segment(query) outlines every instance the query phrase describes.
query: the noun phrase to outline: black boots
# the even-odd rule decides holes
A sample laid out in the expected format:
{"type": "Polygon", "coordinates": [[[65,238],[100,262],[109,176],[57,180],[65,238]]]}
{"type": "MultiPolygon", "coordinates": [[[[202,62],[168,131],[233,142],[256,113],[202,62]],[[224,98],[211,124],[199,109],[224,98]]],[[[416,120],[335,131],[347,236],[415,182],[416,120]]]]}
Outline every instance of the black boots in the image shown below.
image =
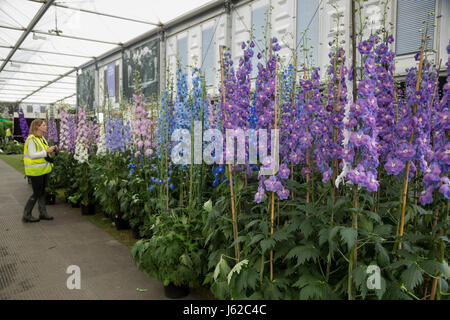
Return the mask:
{"type": "Polygon", "coordinates": [[[31,196],[27,202],[24,210],[23,219],[21,219],[25,222],[38,222],[41,220],[32,216],[32,210],[37,200],[35,197],[31,196]]]}
{"type": "Polygon", "coordinates": [[[46,203],[46,198],[45,193],[38,198],[39,211],[40,213],[39,218],[42,220],[53,220],[53,217],[48,215],[46,209],[45,205],[46,203]]]}
{"type": "Polygon", "coordinates": [[[26,205],[24,210],[23,219],[21,219],[25,222],[38,222],[41,220],[53,220],[53,217],[48,215],[46,210],[45,203],[46,205],[45,197],[45,193],[38,198],[34,197],[36,196],[31,196],[28,201],[26,205]],[[32,210],[36,202],[37,201],[38,201],[39,209],[39,218],[34,218],[32,215],[32,210]]]}

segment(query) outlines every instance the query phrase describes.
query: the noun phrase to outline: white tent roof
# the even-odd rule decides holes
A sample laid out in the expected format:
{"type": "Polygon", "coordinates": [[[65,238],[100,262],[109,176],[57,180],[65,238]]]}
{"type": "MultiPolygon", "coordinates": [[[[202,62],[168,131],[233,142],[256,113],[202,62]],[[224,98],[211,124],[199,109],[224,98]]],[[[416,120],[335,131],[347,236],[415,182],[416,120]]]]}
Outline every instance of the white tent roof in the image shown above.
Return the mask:
{"type": "Polygon", "coordinates": [[[4,65],[0,72],[0,101],[47,104],[62,101],[75,105],[76,97],[76,68],[110,50],[150,30],[157,28],[156,24],[167,22],[210,1],[206,0],[130,0],[122,1],[100,0],[77,0],[55,1],[45,12],[27,36],[4,66],[6,60],[38,12],[45,4],[47,0],[0,0],[0,66],[4,65]],[[93,12],[100,13],[117,17],[94,14],[93,12]],[[131,20],[120,19],[116,17],[126,18],[131,20]],[[55,82],[47,85],[51,81],[55,82]]]}

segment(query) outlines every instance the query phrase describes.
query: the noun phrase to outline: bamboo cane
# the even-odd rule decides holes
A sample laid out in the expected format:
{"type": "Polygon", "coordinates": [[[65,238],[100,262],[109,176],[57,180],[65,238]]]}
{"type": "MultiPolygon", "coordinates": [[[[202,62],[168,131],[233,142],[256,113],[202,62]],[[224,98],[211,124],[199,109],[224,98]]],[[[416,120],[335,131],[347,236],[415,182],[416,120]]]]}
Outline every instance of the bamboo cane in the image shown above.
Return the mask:
{"type": "MultiPolygon", "coordinates": [[[[432,283],[432,287],[430,296],[430,300],[434,300],[435,298],[437,286],[437,278],[434,278],[432,283]]],[[[436,77],[432,98],[429,105],[430,109],[432,109],[434,102],[439,76],[438,74],[436,77]]],[[[438,210],[436,209],[434,214],[433,227],[434,228],[437,224],[438,210]]],[[[425,287],[424,298],[426,297],[428,289],[428,278],[425,287]]],[[[441,58],[439,64],[437,71],[439,72],[441,66],[442,60],[441,58]]],[[[442,232],[442,228],[440,231],[442,232]]],[[[431,138],[433,139],[432,141],[435,139],[431,138]]]]}
{"type": "MultiPolygon", "coordinates": [[[[294,71],[293,88],[291,98],[291,106],[293,107],[295,104],[296,83],[297,75],[298,57],[299,56],[295,55],[295,64],[294,71]]],[[[292,162],[291,164],[291,179],[293,182],[294,178],[294,166],[292,162]]],[[[292,191],[292,200],[294,200],[294,191],[292,191]]],[[[295,115],[293,115],[293,118],[295,118],[295,115]]]]}
{"type": "MultiPolygon", "coordinates": [[[[339,74],[338,87],[337,97],[336,102],[335,111],[338,112],[340,111],[340,105],[339,107],[342,76],[343,66],[343,50],[341,53],[341,62],[339,74]]],[[[334,203],[334,199],[336,195],[336,191],[335,181],[337,177],[338,171],[338,163],[337,158],[334,158],[333,163],[333,179],[332,183],[333,187],[332,192],[333,203],[334,203]]],[[[338,129],[334,127],[334,135],[333,139],[334,143],[337,143],[338,135],[338,129]]],[[[336,60],[335,62],[335,67],[336,65],[336,60]]]]}
{"type": "MultiPolygon", "coordinates": [[[[436,291],[437,287],[437,278],[434,278],[432,284],[431,292],[430,296],[430,300],[435,300],[436,291]]],[[[433,224],[433,228],[435,228],[437,224],[438,216],[438,210],[435,210],[434,215],[433,224]]],[[[439,259],[435,259],[438,261],[439,263],[439,259]]]]}
{"type": "Polygon", "coordinates": [[[437,86],[438,88],[439,72],[441,66],[442,60],[441,58],[439,64],[437,71],[438,69],[438,73],[435,80],[434,86],[433,93],[430,103],[430,109],[432,109],[434,102],[436,94],[437,86]]]}
{"type": "MultiPolygon", "coordinates": [[[[230,187],[231,205],[232,212],[233,232],[234,242],[236,242],[237,236],[237,226],[235,208],[234,195],[233,184],[232,169],[232,165],[228,163],[228,170],[229,176],[228,178],[230,187]]],[[[220,53],[221,75],[222,100],[224,108],[224,117],[227,122],[227,116],[225,107],[226,103],[226,100],[224,84],[224,76],[223,53],[223,47],[219,46],[220,53]]],[[[239,261],[239,248],[237,243],[235,243],[235,257],[238,263],[239,261]]],[[[226,131],[226,140],[228,140],[228,135],[226,131]]]]}
{"type": "Polygon", "coordinates": [[[168,129],[169,131],[168,124],[168,111],[169,105],[167,105],[166,112],[166,128],[165,155],[166,175],[166,210],[168,214],[169,205],[168,207],[169,199],[169,194],[168,175],[168,129]]]}
{"type": "Polygon", "coordinates": [[[398,121],[398,105],[397,92],[394,88],[394,97],[395,113],[395,123],[399,122],[398,121]]]}
{"type": "MultiPolygon", "coordinates": [[[[402,202],[400,228],[399,236],[402,237],[404,233],[404,225],[406,205],[407,192],[408,188],[408,184],[410,165],[409,159],[406,163],[405,175],[403,191],[402,202]]],[[[420,57],[419,65],[418,74],[416,85],[416,91],[419,90],[422,70],[424,54],[424,37],[422,34],[422,41],[420,57]]],[[[409,145],[412,145],[414,133],[414,128],[411,134],[409,141],[409,145]]],[[[417,111],[417,103],[414,103],[413,108],[413,115],[415,115],[417,111]]],[[[398,250],[402,249],[402,243],[403,242],[399,241],[398,250]]]]}
{"type": "MultiPolygon", "coordinates": [[[[337,159],[334,159],[336,164],[336,166],[333,162],[332,187],[332,199],[333,207],[331,211],[330,225],[333,226],[334,220],[334,207],[336,192],[336,187],[334,181],[336,180],[337,174],[337,159]]],[[[341,78],[343,66],[343,59],[342,59],[340,68],[340,72],[338,88],[337,99],[336,103],[335,110],[339,111],[340,90],[341,84],[341,78]]],[[[331,259],[329,255],[328,258],[326,272],[326,281],[328,281],[330,273],[331,261],[331,259]]],[[[334,133],[333,140],[333,141],[337,141],[337,130],[336,128],[334,133]]],[[[334,61],[334,70],[336,74],[336,58],[334,61]]],[[[341,54],[341,59],[342,57],[342,52],[341,54]]]]}
{"type": "MultiPolygon", "coordinates": [[[[310,201],[310,189],[309,185],[310,177],[310,169],[309,152],[309,148],[307,148],[306,151],[306,162],[307,166],[306,179],[307,186],[306,203],[309,203],[310,201]]],[[[303,79],[306,80],[306,63],[304,66],[304,72],[303,79]]],[[[307,92],[305,91],[304,98],[306,104],[307,98],[307,92]]],[[[306,132],[310,131],[309,130],[309,129],[310,128],[306,127],[306,132]]],[[[306,216],[309,216],[309,214],[306,210],[306,216]]]]}
{"type": "MultiPolygon", "coordinates": [[[[275,141],[277,141],[277,123],[278,119],[277,92],[277,77],[278,59],[275,59],[275,82],[274,103],[275,118],[274,122],[275,136],[275,141]]],[[[271,218],[271,236],[273,235],[274,231],[274,210],[275,196],[273,191],[272,193],[272,197],[271,218]]],[[[273,248],[270,252],[270,279],[272,282],[273,278],[273,248]]],[[[275,150],[272,150],[274,156],[277,154],[277,145],[278,144],[274,143],[275,150]]]]}

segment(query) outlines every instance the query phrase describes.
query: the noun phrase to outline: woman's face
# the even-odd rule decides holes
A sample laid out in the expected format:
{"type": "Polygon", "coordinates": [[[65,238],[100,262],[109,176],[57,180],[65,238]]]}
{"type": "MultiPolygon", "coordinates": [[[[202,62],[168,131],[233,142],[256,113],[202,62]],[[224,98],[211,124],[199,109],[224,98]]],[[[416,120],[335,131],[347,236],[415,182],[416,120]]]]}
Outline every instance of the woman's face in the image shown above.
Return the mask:
{"type": "Polygon", "coordinates": [[[47,126],[45,120],[38,128],[42,133],[46,133],[47,131],[47,126]]]}

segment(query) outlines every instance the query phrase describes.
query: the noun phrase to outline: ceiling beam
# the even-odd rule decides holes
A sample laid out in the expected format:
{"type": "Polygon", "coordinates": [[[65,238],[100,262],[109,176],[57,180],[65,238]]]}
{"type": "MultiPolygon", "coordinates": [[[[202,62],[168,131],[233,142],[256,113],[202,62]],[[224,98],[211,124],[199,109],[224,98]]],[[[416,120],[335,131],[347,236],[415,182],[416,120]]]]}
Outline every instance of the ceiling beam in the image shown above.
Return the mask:
{"type": "Polygon", "coordinates": [[[54,83],[63,78],[68,76],[72,73],[77,71],[78,69],[79,68],[75,68],[71,70],[51,81],[50,81],[46,84],[37,89],[28,95],[24,98],[22,98],[19,102],[19,103],[26,99],[37,92],[54,83]]]}
{"type": "MultiPolygon", "coordinates": [[[[47,51],[32,49],[19,47],[17,50],[33,52],[49,54],[57,55],[70,56],[82,58],[96,59],[95,58],[94,56],[90,56],[80,55],[76,54],[62,53],[47,51]]],[[[11,49],[15,47],[11,46],[8,46],[0,45],[0,48],[4,48],[11,49]]]]}
{"type": "Polygon", "coordinates": [[[36,25],[43,16],[50,6],[53,4],[54,0],[49,0],[44,4],[43,4],[27,26],[26,30],[24,30],[22,34],[17,41],[14,47],[9,53],[5,60],[0,67],[0,72],[1,72],[17,50],[31,31],[36,25]]]}
{"type": "Polygon", "coordinates": [[[56,101],[52,103],[49,104],[54,104],[62,101],[72,97],[76,95],[76,93],[73,94],[68,96],[56,101]]]}
{"type": "MultiPolygon", "coordinates": [[[[11,88],[0,88],[0,94],[4,92],[4,91],[17,92],[24,92],[29,93],[34,89],[23,90],[11,88]]],[[[50,91],[46,91],[45,94],[65,94],[65,93],[67,94],[71,92],[73,92],[73,90],[69,89],[67,89],[67,92],[62,92],[50,91]]]]}
{"type": "MultiPolygon", "coordinates": [[[[14,78],[4,77],[0,77],[0,83],[2,79],[3,80],[15,80],[22,81],[39,82],[50,82],[47,80],[32,79],[14,78]]],[[[60,84],[67,84],[74,85],[77,83],[75,82],[57,82],[60,84]]]]}
{"type": "MultiPolygon", "coordinates": [[[[108,17],[118,19],[129,21],[156,26],[160,26],[163,24],[160,22],[156,23],[147,21],[130,18],[115,15],[103,13],[101,12],[90,10],[80,8],[72,7],[58,3],[54,3],[53,6],[59,7],[67,9],[74,10],[87,13],[99,15],[108,17]]],[[[30,1],[40,3],[44,3],[47,1],[45,0],[28,0],[30,1]]]]}
{"type": "MultiPolygon", "coordinates": [[[[54,33],[36,30],[31,30],[32,33],[42,34],[52,36],[66,38],[77,40],[89,41],[92,42],[108,44],[113,45],[122,45],[122,43],[118,42],[113,42],[101,40],[86,38],[69,35],[58,34],[54,33]]],[[[2,25],[0,25],[0,28],[13,30],[24,31],[29,30],[28,29],[24,30],[23,28],[10,26],[2,25]]],[[[27,34],[28,35],[29,31],[27,34]]]]}
{"type": "MultiPolygon", "coordinates": [[[[55,64],[51,64],[35,62],[24,61],[14,60],[10,59],[11,64],[12,63],[25,64],[37,65],[42,66],[59,67],[63,68],[67,68],[71,69],[75,67],[73,66],[63,65],[55,64]]],[[[0,61],[4,61],[6,59],[0,59],[0,61]]]]}
{"type": "MultiPolygon", "coordinates": [[[[61,76],[61,74],[44,73],[36,72],[27,71],[17,70],[3,70],[3,72],[9,72],[22,73],[33,74],[42,75],[57,76],[61,76]]],[[[74,76],[67,76],[70,77],[76,77],[74,76]]]]}

